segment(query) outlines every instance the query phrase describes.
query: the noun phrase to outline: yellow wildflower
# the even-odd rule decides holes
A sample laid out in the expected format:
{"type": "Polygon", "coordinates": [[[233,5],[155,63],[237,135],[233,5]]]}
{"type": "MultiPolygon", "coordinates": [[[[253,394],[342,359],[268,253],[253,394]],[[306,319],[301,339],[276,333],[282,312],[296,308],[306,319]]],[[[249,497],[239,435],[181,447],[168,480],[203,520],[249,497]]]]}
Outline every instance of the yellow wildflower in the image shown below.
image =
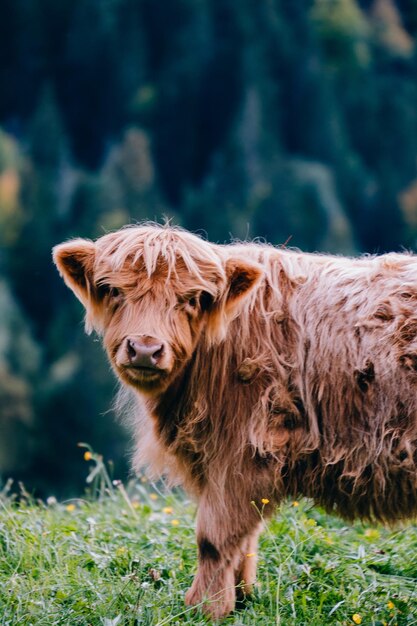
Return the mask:
{"type": "Polygon", "coordinates": [[[293,507],[297,507],[299,506],[299,502],[298,501],[294,501],[292,504],[293,507]]]}
{"type": "Polygon", "coordinates": [[[395,608],[395,604],[392,601],[388,601],[387,606],[388,609],[391,610],[395,608]]]}
{"type": "Polygon", "coordinates": [[[158,497],[157,494],[153,493],[150,494],[150,499],[155,501],[155,499],[156,501],[158,497]]]}
{"type": "Polygon", "coordinates": [[[267,505],[269,503],[269,499],[265,498],[262,498],[261,501],[263,505],[267,505]]]}
{"type": "Polygon", "coordinates": [[[353,613],[352,619],[355,624],[361,624],[362,620],[362,618],[359,613],[355,613],[354,615],[353,613]]]}
{"type": "Polygon", "coordinates": [[[163,513],[168,514],[172,514],[173,512],[173,511],[172,507],[164,507],[163,509],[163,513]]]}
{"type": "Polygon", "coordinates": [[[173,526],[177,526],[179,525],[179,521],[177,519],[173,519],[172,521],[171,519],[171,525],[173,526]]]}
{"type": "Polygon", "coordinates": [[[90,461],[92,458],[92,453],[90,451],[86,451],[84,454],[84,460],[86,461],[90,461]]]}
{"type": "Polygon", "coordinates": [[[257,556],[256,555],[256,554],[257,553],[254,552],[246,554],[247,559],[248,558],[257,556]]]}
{"type": "Polygon", "coordinates": [[[71,504],[73,503],[66,505],[66,510],[69,512],[71,512],[75,510],[76,508],[75,504],[71,504]]]}

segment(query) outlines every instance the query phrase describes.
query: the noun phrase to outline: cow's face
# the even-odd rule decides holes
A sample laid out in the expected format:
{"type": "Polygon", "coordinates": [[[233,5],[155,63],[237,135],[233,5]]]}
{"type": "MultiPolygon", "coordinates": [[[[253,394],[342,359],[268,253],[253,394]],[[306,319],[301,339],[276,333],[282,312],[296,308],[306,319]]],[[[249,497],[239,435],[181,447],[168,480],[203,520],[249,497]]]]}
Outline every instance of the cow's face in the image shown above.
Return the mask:
{"type": "MultiPolygon", "coordinates": [[[[224,335],[227,320],[235,314],[240,301],[250,292],[261,276],[261,270],[257,265],[233,258],[225,260],[210,249],[211,245],[188,234],[185,235],[209,250],[201,263],[198,259],[194,265],[186,260],[174,249],[169,262],[167,255],[155,253],[152,261],[139,251],[115,262],[115,253],[119,248],[107,245],[116,234],[103,237],[95,243],[85,240],[77,240],[59,245],[54,250],[54,259],[65,281],[85,306],[87,313],[87,326],[103,335],[103,342],[114,370],[123,382],[148,395],[154,395],[163,392],[188,363],[203,332],[217,327],[218,336],[224,335]]],[[[138,246],[145,245],[140,239],[138,246]]]]}

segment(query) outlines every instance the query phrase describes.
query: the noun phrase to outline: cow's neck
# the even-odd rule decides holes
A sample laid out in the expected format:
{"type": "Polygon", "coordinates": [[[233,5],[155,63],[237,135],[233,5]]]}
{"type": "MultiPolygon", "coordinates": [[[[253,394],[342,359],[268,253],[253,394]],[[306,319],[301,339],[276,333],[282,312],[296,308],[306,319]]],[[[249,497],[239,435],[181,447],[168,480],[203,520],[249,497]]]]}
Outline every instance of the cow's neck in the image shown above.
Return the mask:
{"type": "Polygon", "coordinates": [[[178,429],[184,417],[185,407],[187,403],[189,395],[189,381],[191,377],[192,363],[189,363],[183,370],[180,375],[176,377],[172,384],[158,397],[147,402],[147,407],[150,413],[156,422],[156,426],[158,435],[161,439],[163,444],[169,447],[173,444],[177,436],[178,429]]]}

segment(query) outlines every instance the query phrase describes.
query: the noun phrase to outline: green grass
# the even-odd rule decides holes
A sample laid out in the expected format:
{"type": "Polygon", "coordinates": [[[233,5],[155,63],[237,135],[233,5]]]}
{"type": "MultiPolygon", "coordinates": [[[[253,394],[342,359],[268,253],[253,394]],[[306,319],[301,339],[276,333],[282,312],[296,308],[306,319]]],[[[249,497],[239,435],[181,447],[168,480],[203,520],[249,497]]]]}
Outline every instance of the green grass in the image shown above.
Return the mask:
{"type": "MultiPolygon", "coordinates": [[[[0,625],[130,626],[137,625],[193,624],[198,625],[210,623],[198,610],[185,608],[183,595],[191,583],[196,564],[196,548],[194,536],[195,508],[183,495],[176,493],[163,494],[140,482],[124,487],[111,487],[102,479],[100,499],[47,504],[33,502],[27,497],[18,504],[6,496],[0,499],[0,625]]],[[[242,609],[220,623],[240,625],[292,625],[355,624],[354,617],[363,624],[410,626],[417,623],[417,526],[411,525],[394,532],[359,524],[352,526],[326,515],[305,501],[284,504],[267,526],[260,542],[258,582],[254,596],[242,609]]],[[[99,471],[89,482],[103,478],[99,471]]]]}

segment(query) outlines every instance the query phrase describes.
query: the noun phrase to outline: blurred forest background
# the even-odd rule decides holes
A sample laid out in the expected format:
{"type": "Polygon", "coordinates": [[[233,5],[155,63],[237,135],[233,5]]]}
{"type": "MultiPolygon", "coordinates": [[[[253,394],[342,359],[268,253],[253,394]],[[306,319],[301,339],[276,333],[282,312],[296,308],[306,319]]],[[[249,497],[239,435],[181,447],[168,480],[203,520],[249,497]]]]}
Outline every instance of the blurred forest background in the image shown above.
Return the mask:
{"type": "Polygon", "coordinates": [[[304,249],[353,254],[415,248],[417,237],[417,0],[58,0],[2,0],[0,14],[0,472],[3,482],[11,475],[39,495],[81,493],[86,470],[77,441],[86,441],[115,463],[118,478],[127,470],[128,437],[109,410],[116,385],[98,342],[83,335],[82,308],[61,282],[51,262],[51,246],[73,236],[95,237],[129,222],[167,217],[189,229],[203,231],[212,241],[259,237],[304,249]]]}

